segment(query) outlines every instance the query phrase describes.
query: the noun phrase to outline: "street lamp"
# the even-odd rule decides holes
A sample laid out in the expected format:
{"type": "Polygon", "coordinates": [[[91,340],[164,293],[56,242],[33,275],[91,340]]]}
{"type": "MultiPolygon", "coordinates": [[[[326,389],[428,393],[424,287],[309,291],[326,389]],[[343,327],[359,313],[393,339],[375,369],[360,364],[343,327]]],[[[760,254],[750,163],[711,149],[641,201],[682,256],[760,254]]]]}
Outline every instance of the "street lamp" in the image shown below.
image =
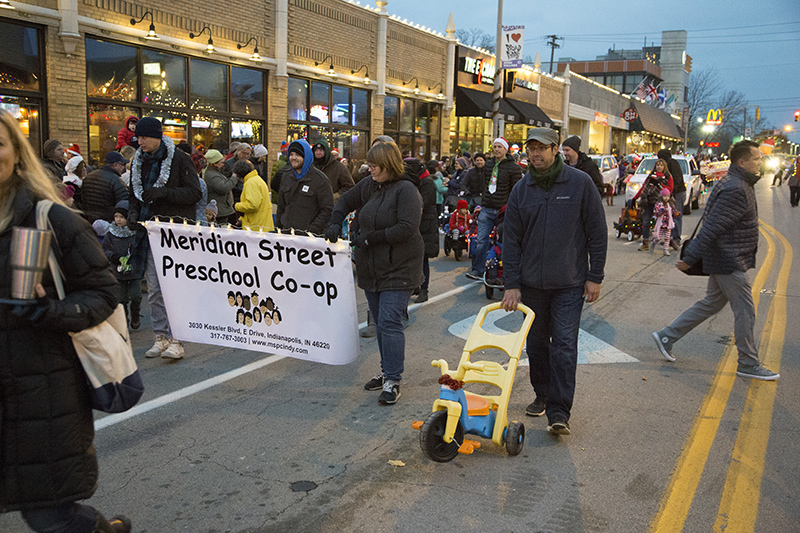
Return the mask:
{"type": "Polygon", "coordinates": [[[257,45],[257,41],[256,37],[251,37],[244,45],[237,43],[237,49],[240,50],[248,46],[251,42],[255,43],[254,47],[254,51],[252,55],[249,60],[256,62],[262,62],[263,60],[259,54],[257,45]]]}
{"type": "Polygon", "coordinates": [[[416,82],[413,92],[415,93],[413,94],[419,94],[420,91],[418,83],[418,78],[414,77],[408,81],[403,83],[403,86],[407,85],[414,81],[416,82]]]}
{"type": "Polygon", "coordinates": [[[337,76],[337,75],[334,69],[332,58],[333,57],[329,55],[324,59],[320,62],[315,62],[315,66],[319,66],[321,64],[319,63],[324,63],[328,60],[330,60],[330,65],[326,75],[334,77],[337,76]]]}
{"type": "Polygon", "coordinates": [[[151,21],[148,32],[144,37],[144,39],[151,40],[160,40],[160,37],[156,33],[154,23],[154,17],[152,11],[148,10],[144,14],[141,19],[137,21],[135,18],[131,18],[130,21],[131,25],[135,25],[140,23],[149,15],[151,21]]]}
{"type": "Polygon", "coordinates": [[[189,35],[190,39],[195,39],[193,38],[201,36],[207,29],[209,36],[208,42],[206,48],[206,52],[211,53],[215,51],[215,49],[211,35],[211,31],[210,27],[206,26],[198,34],[190,33],[189,35]]]}

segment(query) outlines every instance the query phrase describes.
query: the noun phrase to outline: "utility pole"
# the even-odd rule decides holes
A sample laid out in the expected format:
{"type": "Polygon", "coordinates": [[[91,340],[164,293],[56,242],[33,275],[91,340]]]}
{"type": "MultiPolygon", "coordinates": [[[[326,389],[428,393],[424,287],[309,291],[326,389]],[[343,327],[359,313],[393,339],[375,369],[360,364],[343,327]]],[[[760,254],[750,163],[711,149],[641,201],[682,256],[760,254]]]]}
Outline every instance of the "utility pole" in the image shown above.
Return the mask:
{"type": "Polygon", "coordinates": [[[500,112],[500,100],[502,99],[504,78],[501,59],[502,53],[502,28],[503,6],[503,0],[498,0],[497,25],[495,55],[495,65],[494,86],[492,98],[492,111],[493,133],[494,138],[500,137],[504,135],[504,121],[501,117],[500,112]]]}
{"type": "Polygon", "coordinates": [[[549,73],[552,74],[553,70],[554,49],[562,47],[556,42],[559,40],[563,40],[563,38],[556,35],[547,35],[546,38],[550,39],[546,44],[551,47],[551,51],[550,68],[549,73]]]}

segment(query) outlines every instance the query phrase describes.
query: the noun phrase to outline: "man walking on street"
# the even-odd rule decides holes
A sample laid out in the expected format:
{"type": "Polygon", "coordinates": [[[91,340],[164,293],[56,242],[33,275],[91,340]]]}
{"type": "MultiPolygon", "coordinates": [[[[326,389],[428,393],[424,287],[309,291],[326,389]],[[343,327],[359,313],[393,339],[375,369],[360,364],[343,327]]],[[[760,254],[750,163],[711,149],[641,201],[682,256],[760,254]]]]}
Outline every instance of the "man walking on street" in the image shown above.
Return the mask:
{"type": "MultiPolygon", "coordinates": [[[[141,229],[138,220],[145,221],[154,216],[183,218],[193,220],[196,216],[196,204],[202,197],[199,181],[193,162],[185,152],[176,148],[171,139],[163,134],[160,120],[152,117],[144,117],[138,121],[135,131],[140,146],[131,163],[131,182],[129,202],[128,226],[133,230],[141,229]]],[[[145,277],[148,288],[148,299],[151,309],[152,326],[155,334],[155,343],[144,355],[149,358],[159,357],[171,359],[181,359],[184,355],[183,342],[173,338],[158,278],[153,255],[144,232],[138,232],[142,242],[138,247],[142,254],[146,253],[146,263],[145,277]]]]}
{"type": "Polygon", "coordinates": [[[580,150],[581,142],[580,137],[573,135],[565,140],[562,145],[562,151],[567,165],[581,170],[590,176],[601,196],[605,193],[605,188],[603,178],[597,165],[591,158],[580,150]]]}
{"type": "Polygon", "coordinates": [[[677,268],[684,271],[701,261],[704,273],[709,276],[706,296],[676,318],[669,326],[652,334],[659,351],[668,361],[675,361],[672,350],[674,344],[698,325],[721,310],[730,302],[734,317],[734,333],[738,356],[737,375],[767,381],[777,380],[780,375],[761,366],[754,338],[755,310],[750,283],[745,272],[755,266],[758,241],[758,216],[754,186],[757,181],[761,155],[757,143],[746,139],[735,144],[730,151],[731,164],[727,176],[717,182],[712,190],[701,227],[696,236],[686,248],[683,259],[676,263],[677,268]]]}
{"type": "Polygon", "coordinates": [[[500,209],[506,204],[512,189],[522,176],[522,170],[508,150],[509,145],[505,138],[499,137],[493,142],[492,149],[493,157],[486,162],[485,167],[489,169],[485,173],[484,187],[482,191],[481,212],[478,218],[478,228],[476,248],[476,252],[473,258],[472,268],[466,275],[469,279],[479,280],[483,279],[486,259],[489,249],[489,237],[496,223],[500,209]]]}
{"type": "Polygon", "coordinates": [[[536,316],[527,338],[526,350],[530,365],[530,378],[535,394],[535,401],[526,408],[526,414],[533,417],[547,413],[549,432],[555,435],[570,434],[569,422],[575,389],[578,335],[583,302],[592,303],[599,297],[607,251],[607,229],[602,201],[596,186],[587,174],[565,164],[559,152],[559,137],[557,132],[548,128],[533,128],[529,132],[525,145],[530,170],[511,192],[505,214],[503,250],[505,293],[502,304],[506,311],[514,311],[520,301],[532,309],[536,316]]]}
{"type": "MultiPolygon", "coordinates": [[[[686,201],[686,196],[687,190],[680,164],[676,160],[672,158],[669,149],[663,149],[658,152],[657,157],[667,162],[668,170],[673,180],[673,184],[672,197],[679,212],[683,215],[683,208],[686,201]]],[[[671,232],[671,247],[678,252],[680,248],[683,216],[679,216],[674,219],[674,227],[671,232]]]]}
{"type": "Polygon", "coordinates": [[[104,161],[104,165],[100,168],[91,172],[84,178],[81,190],[83,210],[90,224],[99,219],[114,223],[115,207],[122,201],[127,201],[129,194],[120,177],[129,161],[118,152],[107,152],[104,161]]]}

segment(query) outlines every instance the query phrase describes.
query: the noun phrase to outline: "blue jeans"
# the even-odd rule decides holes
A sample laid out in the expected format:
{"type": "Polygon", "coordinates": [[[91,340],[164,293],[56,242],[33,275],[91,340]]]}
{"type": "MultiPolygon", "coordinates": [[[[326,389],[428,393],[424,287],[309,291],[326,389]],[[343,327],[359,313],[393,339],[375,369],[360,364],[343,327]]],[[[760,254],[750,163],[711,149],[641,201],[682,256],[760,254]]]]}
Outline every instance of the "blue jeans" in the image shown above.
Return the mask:
{"type": "Polygon", "coordinates": [[[171,331],[164,301],[157,274],[157,268],[154,261],[152,250],[148,250],[145,277],[147,283],[148,295],[148,300],[151,310],[151,315],[152,327],[155,334],[161,334],[167,337],[171,337],[171,331]]]}
{"type": "Polygon", "coordinates": [[[91,533],[95,530],[98,514],[94,508],[77,503],[68,503],[60,505],[22,511],[22,517],[33,531],[44,533],[91,533]]]}
{"type": "Polygon", "coordinates": [[[486,258],[489,248],[490,241],[489,237],[497,221],[499,210],[490,208],[483,207],[480,212],[478,219],[476,250],[473,259],[472,269],[476,271],[481,275],[485,272],[485,264],[486,258]]]}
{"type": "Polygon", "coordinates": [[[680,244],[681,238],[683,216],[683,207],[686,199],[687,191],[677,193],[674,195],[675,205],[676,208],[681,215],[677,217],[673,217],[674,222],[674,226],[671,233],[671,238],[680,244]]]}
{"type": "Polygon", "coordinates": [[[404,361],[405,341],[403,323],[412,291],[399,290],[375,292],[365,291],[370,311],[376,323],[376,332],[378,345],[381,358],[381,370],[385,375],[385,379],[390,380],[400,381],[404,368],[404,361]]]}
{"type": "Polygon", "coordinates": [[[575,390],[578,334],[583,303],[583,287],[552,290],[541,290],[523,286],[521,301],[535,312],[535,319],[528,335],[526,349],[530,366],[530,380],[537,397],[546,400],[546,413],[550,422],[556,417],[564,417],[569,421],[575,390]]]}

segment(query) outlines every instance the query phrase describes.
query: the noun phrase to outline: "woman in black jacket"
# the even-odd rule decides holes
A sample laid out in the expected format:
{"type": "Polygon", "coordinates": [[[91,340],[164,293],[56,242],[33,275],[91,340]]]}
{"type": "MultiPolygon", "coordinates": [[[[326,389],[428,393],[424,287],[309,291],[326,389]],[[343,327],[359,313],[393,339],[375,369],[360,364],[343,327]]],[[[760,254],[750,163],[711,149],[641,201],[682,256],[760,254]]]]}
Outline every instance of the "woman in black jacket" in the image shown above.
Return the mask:
{"type": "Polygon", "coordinates": [[[386,404],[394,404],[400,396],[399,383],[403,374],[405,343],[403,321],[411,294],[423,281],[422,270],[424,246],[420,230],[422,211],[422,199],[417,189],[419,176],[405,170],[398,146],[393,143],[374,144],[366,156],[371,174],[371,179],[364,179],[342,195],[334,208],[329,227],[325,235],[329,241],[336,242],[341,231],[341,224],[348,213],[358,210],[357,220],[359,232],[355,239],[355,261],[358,274],[358,285],[365,291],[370,311],[376,322],[377,338],[381,361],[381,372],[364,386],[368,390],[383,390],[377,401],[386,404]]]}
{"type": "Polygon", "coordinates": [[[93,508],[76,502],[90,497],[95,491],[98,479],[97,459],[93,445],[94,427],[87,380],[68,333],[95,326],[110,316],[117,303],[118,286],[94,232],[87,222],[63,205],[55,188],[13,117],[0,110],[0,298],[9,300],[11,287],[11,236],[13,227],[36,227],[36,203],[44,198],[55,203],[48,216],[53,233],[53,247],[64,275],[65,299],[59,301],[52,277],[46,270],[42,283],[36,287],[37,298],[24,305],[0,304],[0,466],[0,512],[20,510],[24,519],[34,531],[113,532],[130,532],[130,521],[123,517],[107,520],[93,508]]]}
{"type": "Polygon", "coordinates": [[[424,245],[423,270],[424,280],[419,288],[415,302],[422,303],[428,300],[428,292],[430,276],[429,259],[436,258],[439,254],[439,231],[437,207],[436,200],[437,196],[436,185],[429,173],[417,158],[408,158],[404,160],[408,170],[414,175],[420,176],[418,184],[423,206],[420,228],[420,233],[423,239],[424,245]]]}

